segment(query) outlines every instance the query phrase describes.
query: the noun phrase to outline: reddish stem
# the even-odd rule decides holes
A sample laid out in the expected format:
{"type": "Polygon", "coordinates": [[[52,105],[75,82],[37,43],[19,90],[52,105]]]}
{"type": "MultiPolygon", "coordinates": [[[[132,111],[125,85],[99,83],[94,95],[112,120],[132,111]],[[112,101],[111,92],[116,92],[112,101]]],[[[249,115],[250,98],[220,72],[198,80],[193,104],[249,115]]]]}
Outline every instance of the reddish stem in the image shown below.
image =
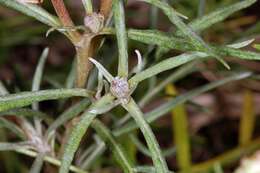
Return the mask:
{"type": "Polygon", "coordinates": [[[104,17],[106,20],[108,18],[110,11],[111,13],[112,4],[112,0],[101,0],[100,11],[100,12],[104,17]]]}
{"type": "Polygon", "coordinates": [[[74,26],[74,25],[67,10],[63,1],[64,0],[51,0],[51,1],[56,12],[64,27],[65,26],[74,26]]]}
{"type": "MultiPolygon", "coordinates": [[[[68,27],[73,27],[74,25],[74,24],[63,1],[64,0],[51,0],[51,1],[56,12],[59,18],[62,23],[63,26],[68,27]]],[[[80,38],[80,34],[76,31],[70,31],[68,32],[71,37],[71,38],[74,43],[78,42],[80,38]]]]}

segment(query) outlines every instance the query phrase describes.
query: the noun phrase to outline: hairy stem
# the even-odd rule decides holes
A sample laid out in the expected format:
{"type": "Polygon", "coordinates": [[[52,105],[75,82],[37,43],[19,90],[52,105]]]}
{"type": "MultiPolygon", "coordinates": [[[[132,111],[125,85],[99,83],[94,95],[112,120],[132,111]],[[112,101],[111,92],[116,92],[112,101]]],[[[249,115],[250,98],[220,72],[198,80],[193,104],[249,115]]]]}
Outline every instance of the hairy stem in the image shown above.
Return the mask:
{"type": "Polygon", "coordinates": [[[60,168],[59,173],[68,173],[69,171],[69,167],[71,164],[73,160],[75,153],[79,146],[82,138],[86,132],[89,126],[94,119],[97,115],[99,113],[96,113],[97,111],[103,109],[101,108],[105,107],[112,102],[113,102],[114,98],[111,94],[107,94],[91,105],[90,108],[83,113],[80,118],[79,121],[75,122],[76,123],[71,130],[71,132],[65,146],[62,158],[62,163],[60,168]]]}
{"type": "Polygon", "coordinates": [[[125,15],[124,11],[123,0],[114,0],[113,3],[113,9],[115,26],[117,39],[118,49],[119,54],[118,71],[118,76],[125,77],[129,76],[128,75],[128,52],[127,36],[125,22],[125,15]]]}

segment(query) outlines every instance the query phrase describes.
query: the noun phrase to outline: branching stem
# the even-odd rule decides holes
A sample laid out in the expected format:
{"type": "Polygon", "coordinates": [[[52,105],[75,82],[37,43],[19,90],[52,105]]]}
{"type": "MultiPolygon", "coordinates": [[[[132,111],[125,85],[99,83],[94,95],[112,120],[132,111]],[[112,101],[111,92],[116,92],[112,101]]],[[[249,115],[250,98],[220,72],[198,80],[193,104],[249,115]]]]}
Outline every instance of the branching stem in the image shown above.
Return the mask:
{"type": "MultiPolygon", "coordinates": [[[[51,1],[56,12],[61,22],[64,27],[70,27],[74,26],[74,24],[67,10],[63,1],[64,0],[51,0],[51,1]]],[[[70,39],[75,43],[79,41],[80,37],[80,34],[76,31],[72,31],[68,32],[70,37],[71,37],[70,39]]]]}

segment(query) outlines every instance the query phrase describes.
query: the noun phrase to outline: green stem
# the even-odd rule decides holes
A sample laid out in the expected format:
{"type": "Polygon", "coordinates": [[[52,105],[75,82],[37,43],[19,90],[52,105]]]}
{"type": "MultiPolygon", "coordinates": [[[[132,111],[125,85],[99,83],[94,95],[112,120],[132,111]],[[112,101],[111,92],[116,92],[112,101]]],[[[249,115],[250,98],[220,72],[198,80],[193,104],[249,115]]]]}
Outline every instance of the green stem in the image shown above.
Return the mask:
{"type": "MultiPolygon", "coordinates": [[[[147,150],[147,147],[140,141],[139,140],[135,135],[131,134],[129,136],[131,140],[136,146],[140,152],[147,156],[151,157],[151,153],[150,152],[148,148],[147,150]]],[[[162,151],[162,155],[165,157],[172,157],[176,152],[176,147],[170,147],[170,148],[163,150],[162,151]]]]}
{"type": "Polygon", "coordinates": [[[115,25],[117,40],[119,55],[118,74],[118,76],[125,77],[129,76],[128,75],[128,54],[127,49],[128,51],[127,39],[127,35],[125,23],[125,15],[124,11],[123,0],[114,0],[113,3],[113,8],[115,25]]]}
{"type": "MultiPolygon", "coordinates": [[[[170,101],[149,112],[145,114],[144,119],[149,123],[153,122],[169,112],[171,109],[180,104],[184,103],[189,100],[203,93],[223,85],[227,83],[247,78],[252,75],[251,74],[250,72],[243,72],[225,78],[205,85],[198,88],[192,90],[186,93],[176,97],[170,101]]],[[[120,136],[120,135],[128,133],[133,130],[138,128],[138,127],[135,122],[131,121],[130,121],[122,127],[113,131],[114,136],[120,136]]]]}
{"type": "Polygon", "coordinates": [[[169,70],[196,59],[203,58],[207,57],[208,55],[204,53],[198,52],[195,52],[191,53],[187,53],[174,57],[166,59],[151,67],[150,67],[143,71],[139,73],[134,76],[129,80],[130,86],[134,86],[143,80],[158,74],[164,71],[169,70]]]}
{"type": "Polygon", "coordinates": [[[6,111],[14,108],[18,108],[22,107],[27,106],[35,102],[38,102],[48,100],[54,100],[58,99],[67,98],[75,96],[87,97],[91,97],[92,94],[93,93],[85,89],[50,89],[48,90],[44,90],[28,92],[23,92],[16,94],[11,94],[0,97],[0,112],[2,111],[6,111]]]}
{"type": "Polygon", "coordinates": [[[126,110],[130,113],[135,120],[142,132],[146,140],[146,141],[151,153],[153,162],[155,166],[156,170],[157,173],[168,173],[168,168],[165,160],[162,155],[159,144],[158,143],[150,127],[143,117],[143,113],[141,111],[138,106],[133,99],[130,99],[129,103],[123,105],[126,110]]]}
{"type": "MultiPolygon", "coordinates": [[[[173,49],[174,50],[179,50],[183,52],[195,51],[202,52],[206,53],[205,52],[204,50],[193,46],[191,42],[186,40],[168,35],[166,33],[158,31],[159,30],[147,30],[129,29],[128,32],[128,37],[129,39],[144,43],[150,45],[152,44],[168,49],[166,52],[173,49]]],[[[241,50],[230,47],[227,45],[224,46],[210,45],[211,49],[212,49],[220,56],[224,57],[229,56],[247,60],[259,60],[260,58],[260,54],[255,52],[241,50]]],[[[107,28],[103,30],[103,34],[114,34],[114,30],[107,28]]],[[[209,53],[208,56],[210,56],[209,53]]]]}
{"type": "MultiPolygon", "coordinates": [[[[177,81],[192,73],[193,72],[198,70],[199,69],[195,66],[198,62],[199,61],[194,61],[190,63],[183,66],[178,69],[168,77],[161,82],[155,87],[150,91],[149,90],[138,103],[139,106],[142,107],[144,106],[156,96],[160,91],[164,89],[167,84],[176,82],[177,81]]],[[[121,126],[128,121],[131,117],[129,114],[127,114],[117,122],[116,126],[121,126]]]]}
{"type": "MultiPolygon", "coordinates": [[[[17,152],[21,154],[22,154],[32,157],[37,157],[38,153],[30,150],[28,149],[17,149],[19,150],[14,150],[17,152]]],[[[61,165],[61,161],[55,158],[48,156],[44,156],[44,160],[47,162],[52,164],[56,166],[60,166],[61,165]]],[[[87,171],[81,170],[81,169],[74,166],[70,166],[70,168],[69,168],[72,172],[79,173],[88,173],[87,171]]]]}
{"type": "Polygon", "coordinates": [[[247,90],[244,92],[243,105],[239,126],[239,144],[241,145],[245,145],[251,141],[255,127],[256,118],[254,100],[254,94],[249,90],[247,90]]]}
{"type": "Polygon", "coordinates": [[[116,159],[120,165],[123,169],[125,173],[133,173],[133,166],[127,155],[125,151],[119,143],[115,138],[107,127],[100,121],[96,119],[96,120],[93,121],[91,125],[96,131],[101,138],[109,145],[116,159]]]}
{"type": "Polygon", "coordinates": [[[44,162],[44,156],[47,154],[45,153],[38,153],[35,160],[34,159],[34,163],[33,163],[29,173],[40,173],[44,162]]]}
{"type": "Polygon", "coordinates": [[[95,112],[101,109],[105,106],[105,107],[112,102],[113,102],[114,98],[111,94],[107,94],[100,99],[96,102],[91,105],[89,109],[84,112],[81,116],[79,121],[78,123],[74,125],[67,142],[65,146],[64,152],[62,158],[62,163],[60,168],[59,173],[68,173],[69,171],[69,166],[71,165],[75,153],[80,144],[80,142],[87,130],[89,126],[94,119],[97,115],[95,112]]]}
{"type": "Polygon", "coordinates": [[[87,156],[86,157],[82,163],[83,164],[77,164],[82,166],[80,167],[86,170],[90,169],[93,164],[99,159],[106,149],[106,147],[105,143],[98,138],[100,140],[95,147],[91,153],[87,156]]]}

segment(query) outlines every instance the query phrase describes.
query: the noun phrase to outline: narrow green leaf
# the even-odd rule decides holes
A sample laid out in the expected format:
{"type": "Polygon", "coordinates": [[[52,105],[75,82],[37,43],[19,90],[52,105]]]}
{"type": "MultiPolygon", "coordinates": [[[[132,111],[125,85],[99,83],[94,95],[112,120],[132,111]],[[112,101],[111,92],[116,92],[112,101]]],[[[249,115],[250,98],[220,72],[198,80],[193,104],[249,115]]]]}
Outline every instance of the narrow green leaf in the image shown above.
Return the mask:
{"type": "MultiPolygon", "coordinates": [[[[38,91],[40,90],[40,86],[42,79],[43,72],[45,63],[48,56],[49,50],[48,48],[45,48],[41,55],[37,66],[34,74],[32,85],[32,91],[38,91]]],[[[33,103],[32,106],[34,110],[38,110],[39,108],[39,107],[38,103],[33,103]]]]}
{"type": "Polygon", "coordinates": [[[205,14],[206,0],[199,0],[198,6],[198,10],[197,15],[199,17],[203,16],[205,14]]]}
{"type": "Polygon", "coordinates": [[[241,42],[228,45],[228,47],[235,48],[235,49],[239,49],[245,47],[249,45],[255,41],[255,39],[248,39],[250,40],[243,41],[241,42]]]}
{"type": "Polygon", "coordinates": [[[69,172],[69,168],[72,162],[74,155],[76,151],[79,146],[80,142],[82,138],[86,132],[89,126],[93,120],[97,115],[98,114],[90,113],[89,110],[90,110],[94,110],[99,109],[113,101],[114,97],[110,95],[107,95],[103,97],[95,103],[92,104],[89,109],[84,112],[81,116],[80,120],[73,128],[68,140],[65,146],[65,149],[62,157],[62,161],[59,173],[67,173],[69,172]]]}
{"type": "MultiPolygon", "coordinates": [[[[214,24],[220,22],[224,20],[231,15],[236,12],[240,10],[248,7],[255,3],[258,0],[244,0],[225,7],[222,7],[204,16],[194,20],[190,23],[188,24],[194,31],[199,32],[208,28],[214,24]]],[[[179,32],[177,32],[177,35],[181,33],[179,32]]]]}
{"type": "Polygon", "coordinates": [[[154,5],[161,9],[168,17],[171,22],[176,25],[176,26],[182,33],[185,36],[190,40],[193,46],[199,49],[202,49],[203,51],[211,56],[215,57],[228,68],[230,67],[216,54],[215,54],[214,50],[213,50],[203,41],[201,37],[200,37],[188,26],[180,19],[176,11],[169,5],[165,2],[158,0],[140,0],[154,5]]]}
{"type": "Polygon", "coordinates": [[[44,162],[44,156],[47,154],[43,153],[38,153],[38,154],[31,168],[29,173],[40,173],[44,162]]]}
{"type": "Polygon", "coordinates": [[[96,119],[96,120],[93,121],[91,125],[96,131],[101,138],[106,142],[107,142],[111,149],[117,161],[123,169],[125,173],[134,173],[132,168],[133,166],[133,165],[126,153],[122,147],[119,143],[111,133],[109,129],[100,121],[96,119]]]}
{"type": "Polygon", "coordinates": [[[85,161],[81,164],[81,168],[86,169],[88,170],[95,162],[95,161],[99,159],[102,154],[103,154],[106,149],[105,141],[104,143],[102,140],[98,137],[100,136],[94,136],[95,140],[96,140],[96,144],[91,154],[87,156],[86,157],[84,160],[85,161]]]}
{"type": "Polygon", "coordinates": [[[98,91],[96,92],[95,97],[100,98],[101,96],[102,91],[103,91],[104,86],[103,73],[102,75],[101,71],[98,72],[98,78],[97,76],[98,80],[97,78],[98,82],[97,80],[98,84],[96,90],[98,91]]]}
{"type": "MultiPolygon", "coordinates": [[[[48,48],[45,48],[41,55],[36,68],[33,79],[32,86],[32,91],[38,91],[40,90],[40,86],[42,79],[44,68],[45,63],[48,56],[49,50],[48,48]]],[[[34,118],[34,122],[36,130],[41,136],[42,133],[42,127],[41,120],[40,118],[35,116],[34,118]]],[[[39,110],[39,104],[38,102],[34,102],[33,104],[32,102],[32,109],[35,110],[39,110]]]]}
{"type": "Polygon", "coordinates": [[[85,168],[84,163],[88,158],[89,155],[94,152],[95,149],[97,148],[95,143],[94,143],[88,147],[79,157],[77,161],[79,165],[83,165],[80,167],[85,168]]]}
{"type": "Polygon", "coordinates": [[[260,50],[260,44],[255,44],[254,47],[255,49],[260,50]]]}
{"type": "Polygon", "coordinates": [[[165,54],[170,51],[170,48],[164,47],[158,47],[156,50],[155,54],[155,58],[158,60],[165,54]]]}
{"type": "Polygon", "coordinates": [[[188,37],[188,38],[196,43],[194,46],[200,46],[202,40],[188,27],[187,26],[179,17],[178,12],[165,2],[164,1],[156,0],[140,0],[138,1],[143,1],[151,4],[161,9],[169,19],[182,33],[183,34],[188,37]]]}
{"type": "Polygon", "coordinates": [[[129,76],[128,75],[128,53],[127,36],[125,22],[125,15],[124,11],[123,0],[113,0],[113,6],[114,20],[116,32],[117,40],[119,55],[118,74],[118,76],[125,77],[129,76]]]}
{"type": "Polygon", "coordinates": [[[139,104],[141,107],[144,106],[155,96],[166,87],[169,83],[173,83],[181,79],[182,79],[192,73],[196,71],[198,71],[198,67],[196,66],[198,63],[198,61],[193,61],[189,63],[182,66],[175,71],[165,79],[161,82],[154,88],[144,96],[141,100],[139,104]]]}
{"type": "Polygon", "coordinates": [[[132,134],[130,134],[129,137],[131,140],[137,147],[140,152],[149,157],[152,157],[151,153],[147,147],[134,135],[132,134]]]}
{"type": "Polygon", "coordinates": [[[19,149],[30,148],[29,144],[30,143],[26,142],[10,143],[0,142],[0,151],[16,150],[19,149]]]}
{"type": "MultiPolygon", "coordinates": [[[[139,106],[141,107],[145,106],[148,102],[162,90],[164,89],[166,85],[170,83],[175,82],[185,77],[193,72],[198,70],[196,65],[198,62],[199,61],[194,61],[192,62],[182,66],[174,72],[168,77],[151,90],[144,96],[142,98],[138,103],[139,106]]],[[[132,117],[128,114],[121,119],[117,121],[116,126],[120,126],[130,119],[132,117]]]]}
{"type": "Polygon", "coordinates": [[[58,19],[54,16],[50,14],[45,10],[39,6],[27,3],[20,3],[16,1],[18,0],[0,0],[0,4],[4,5],[10,8],[14,9],[34,18],[39,21],[47,25],[54,27],[59,27],[60,25],[60,23],[58,19]]]}
{"type": "Polygon", "coordinates": [[[2,82],[1,80],[0,83],[0,96],[2,96],[10,93],[8,91],[2,82]]]}
{"type": "MultiPolygon", "coordinates": [[[[142,142],[138,140],[138,138],[132,134],[130,134],[130,138],[132,141],[143,154],[148,156],[151,157],[151,153],[150,152],[144,144],[142,144],[142,142]]],[[[162,151],[162,155],[165,157],[169,157],[176,153],[176,147],[171,147],[171,148],[163,150],[162,151]]]]}
{"type": "Polygon", "coordinates": [[[43,101],[48,100],[52,100],[66,98],[75,96],[90,97],[93,93],[85,89],[51,89],[49,90],[44,90],[33,92],[22,92],[17,94],[13,94],[2,96],[0,98],[0,112],[2,111],[6,111],[14,108],[18,108],[22,107],[27,106],[35,102],[43,101]]]}
{"type": "Polygon", "coordinates": [[[157,7],[153,6],[149,9],[149,21],[150,25],[153,29],[157,27],[158,21],[158,16],[159,18],[158,14],[158,10],[159,11],[157,7]]]}
{"type": "Polygon", "coordinates": [[[249,143],[251,141],[254,129],[255,123],[255,117],[253,93],[249,91],[245,91],[244,93],[244,97],[243,102],[244,100],[242,114],[240,120],[239,137],[239,141],[240,145],[245,145],[249,143]]]}
{"type": "Polygon", "coordinates": [[[92,58],[89,58],[90,61],[94,64],[95,64],[95,65],[98,69],[101,74],[110,82],[112,81],[114,77],[104,68],[102,64],[99,63],[99,62],[92,58]]]}
{"type": "MultiPolygon", "coordinates": [[[[139,167],[135,167],[134,170],[135,172],[142,173],[156,173],[156,171],[155,167],[149,166],[137,166],[139,167]]],[[[168,171],[168,173],[174,173],[172,171],[168,171]]]]}
{"type": "Polygon", "coordinates": [[[140,173],[138,172],[145,173],[156,173],[156,169],[154,167],[148,166],[137,166],[139,167],[135,167],[134,170],[134,171],[140,173]]]}
{"type": "Polygon", "coordinates": [[[83,100],[76,104],[71,107],[60,115],[49,127],[46,132],[46,135],[48,135],[53,131],[70,119],[78,115],[87,108],[87,107],[90,103],[89,99],[83,99],[83,100]]]}
{"type": "MultiPolygon", "coordinates": [[[[19,147],[16,151],[15,149],[16,152],[32,157],[37,157],[38,153],[34,151],[22,148],[20,149],[19,147]]],[[[57,159],[53,157],[47,156],[46,157],[45,155],[44,160],[47,162],[53,165],[60,166],[61,164],[60,160],[57,159]]],[[[70,166],[70,171],[77,173],[88,173],[88,171],[85,171],[79,168],[74,166],[70,166]]]]}
{"type": "Polygon", "coordinates": [[[8,121],[8,120],[4,118],[0,118],[0,128],[2,127],[6,128],[10,131],[14,133],[16,135],[21,139],[25,139],[26,138],[24,133],[23,130],[14,123],[10,121],[8,121]]]}
{"type": "Polygon", "coordinates": [[[257,53],[250,51],[245,51],[237,49],[232,48],[225,46],[220,46],[216,47],[213,47],[220,55],[230,57],[236,57],[240,59],[251,60],[260,60],[260,54],[258,53],[257,53]]]}
{"type": "MultiPolygon", "coordinates": [[[[23,165],[21,164],[19,159],[17,155],[11,151],[4,151],[4,152],[0,154],[0,158],[2,162],[0,163],[3,165],[2,169],[6,170],[6,173],[17,173],[18,170],[22,170],[23,169],[23,165]]],[[[8,137],[7,130],[1,129],[0,132],[0,140],[3,141],[7,141],[7,135],[8,137]]]]}
{"type": "Polygon", "coordinates": [[[92,0],[82,0],[82,2],[86,12],[86,14],[90,14],[94,11],[93,10],[92,0]]]}
{"type": "Polygon", "coordinates": [[[30,109],[24,108],[20,108],[18,109],[14,109],[2,112],[0,112],[0,118],[1,116],[10,115],[17,116],[28,117],[32,117],[36,116],[41,118],[44,119],[50,119],[48,115],[42,112],[30,109]]]}
{"type": "Polygon", "coordinates": [[[155,166],[156,170],[157,173],[166,173],[168,172],[168,168],[165,160],[162,155],[159,144],[158,144],[156,139],[149,125],[144,118],[144,116],[143,114],[136,104],[132,98],[127,104],[123,105],[123,106],[131,115],[135,120],[136,123],[141,130],[143,134],[149,149],[151,153],[153,162],[155,166]]]}
{"type": "Polygon", "coordinates": [[[208,84],[204,86],[198,88],[194,90],[188,92],[179,96],[178,96],[171,101],[150,112],[146,115],[148,122],[151,122],[168,112],[172,109],[178,105],[183,103],[192,98],[205,92],[220,86],[233,81],[240,80],[247,78],[252,75],[251,74],[250,72],[244,72],[242,73],[235,74],[233,75],[225,78],[208,84]]]}
{"type": "MultiPolygon", "coordinates": [[[[171,37],[165,33],[157,30],[148,30],[132,29],[128,29],[128,37],[133,40],[148,44],[152,44],[160,46],[164,46],[168,48],[168,47],[171,48],[174,46],[167,46],[168,44],[172,42],[172,44],[177,44],[177,46],[183,44],[183,42],[186,40],[182,39],[178,39],[174,37],[171,37]],[[177,40],[174,40],[175,39],[177,40]]],[[[113,34],[112,30],[111,33],[113,34]]]]}
{"type": "Polygon", "coordinates": [[[193,53],[188,53],[184,54],[164,60],[153,66],[148,68],[132,77],[129,81],[130,85],[134,86],[143,80],[158,74],[164,71],[169,70],[196,59],[203,58],[207,57],[208,55],[204,53],[198,52],[191,52],[193,53]]]}
{"type": "MultiPolygon", "coordinates": [[[[181,39],[169,36],[166,34],[162,32],[151,30],[136,30],[132,29],[128,31],[129,38],[138,41],[148,44],[152,44],[178,50],[185,51],[204,51],[201,49],[199,49],[195,47],[188,41],[181,39]]],[[[260,54],[255,52],[240,50],[226,46],[211,46],[211,47],[218,55],[223,57],[227,56],[232,57],[236,57],[241,59],[254,60],[260,60],[260,54]]]]}
{"type": "MultiPolygon", "coordinates": [[[[45,81],[49,84],[50,84],[53,89],[65,88],[64,87],[64,85],[60,82],[58,81],[54,78],[50,76],[46,76],[42,79],[45,81]]],[[[67,89],[69,89],[68,87],[67,89]]]]}
{"type": "Polygon", "coordinates": [[[72,162],[74,155],[76,151],[79,146],[81,140],[85,133],[86,133],[87,129],[92,121],[96,116],[96,114],[90,113],[87,110],[86,112],[82,114],[82,117],[80,121],[73,129],[66,144],[64,153],[62,159],[61,166],[59,170],[59,173],[67,173],[69,172],[69,168],[72,162]]]}
{"type": "MultiPolygon", "coordinates": [[[[119,140],[117,141],[120,141],[121,145],[126,149],[125,151],[127,155],[129,158],[129,160],[131,160],[134,166],[138,161],[138,149],[135,144],[131,141],[129,140],[129,136],[127,135],[123,136],[122,136],[118,138],[115,138],[119,140]]],[[[138,135],[137,130],[135,133],[131,133],[134,135],[138,135]]],[[[147,150],[149,151],[148,148],[147,150]]],[[[111,132],[112,134],[112,131],[111,132]]]]}
{"type": "MultiPolygon", "coordinates": [[[[225,78],[208,84],[198,88],[190,91],[177,97],[166,103],[157,108],[152,111],[145,114],[145,120],[149,123],[153,122],[161,117],[167,113],[172,109],[178,105],[184,103],[189,100],[203,93],[223,85],[234,81],[241,80],[247,78],[251,76],[251,72],[242,72],[244,73],[239,73],[225,78]]],[[[126,133],[138,128],[138,127],[135,122],[131,121],[132,122],[129,122],[124,126],[120,128],[113,131],[114,136],[119,136],[126,133]]]]}
{"type": "Polygon", "coordinates": [[[215,165],[214,163],[214,173],[224,173],[224,171],[220,163],[216,163],[215,165]]]}
{"type": "MultiPolygon", "coordinates": [[[[188,123],[187,110],[186,112],[185,104],[180,104],[174,108],[171,112],[172,120],[173,138],[173,142],[177,147],[177,151],[176,156],[179,169],[185,172],[190,172],[191,164],[191,160],[190,141],[188,123]]],[[[166,86],[166,93],[171,96],[176,96],[178,93],[174,85],[170,84],[166,86]]]]}

